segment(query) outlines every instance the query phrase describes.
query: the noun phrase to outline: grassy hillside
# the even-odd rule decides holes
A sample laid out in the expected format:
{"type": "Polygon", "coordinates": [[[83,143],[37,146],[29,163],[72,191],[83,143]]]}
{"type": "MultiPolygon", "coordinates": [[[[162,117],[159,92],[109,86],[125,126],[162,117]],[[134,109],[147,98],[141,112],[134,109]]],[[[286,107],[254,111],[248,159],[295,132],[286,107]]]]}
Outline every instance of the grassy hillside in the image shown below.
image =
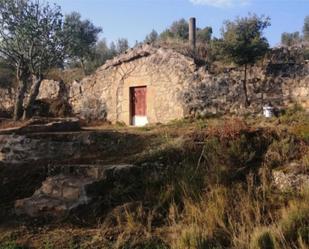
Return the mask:
{"type": "Polygon", "coordinates": [[[189,120],[179,121],[166,125],[135,129],[119,126],[105,126],[96,128],[102,130],[116,130],[121,133],[133,133],[145,141],[142,147],[134,149],[134,154],[127,159],[136,163],[142,169],[137,181],[127,183],[118,181],[106,196],[87,207],[61,220],[40,219],[34,220],[18,219],[11,223],[0,226],[0,249],[29,248],[86,248],[195,249],[235,248],[240,249],[272,249],[309,248],[309,188],[304,186],[300,191],[289,189],[282,191],[275,187],[272,177],[273,170],[291,171],[309,175],[309,115],[295,107],[284,115],[270,120],[252,118],[211,118],[203,120],[189,120]]]}

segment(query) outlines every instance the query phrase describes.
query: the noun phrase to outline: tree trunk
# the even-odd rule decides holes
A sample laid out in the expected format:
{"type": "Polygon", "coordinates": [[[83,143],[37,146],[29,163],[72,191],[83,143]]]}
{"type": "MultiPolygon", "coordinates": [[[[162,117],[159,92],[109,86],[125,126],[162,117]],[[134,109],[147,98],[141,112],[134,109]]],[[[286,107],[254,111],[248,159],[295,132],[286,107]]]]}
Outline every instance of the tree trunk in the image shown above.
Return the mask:
{"type": "Polygon", "coordinates": [[[14,113],[13,118],[16,121],[20,119],[22,117],[23,113],[23,105],[25,94],[27,87],[26,81],[27,80],[18,78],[18,87],[15,99],[14,113]]]}
{"type": "Polygon", "coordinates": [[[243,87],[245,99],[245,107],[248,107],[250,104],[248,97],[247,88],[247,66],[249,65],[245,64],[244,73],[243,87]]]}
{"type": "Polygon", "coordinates": [[[23,114],[23,118],[24,120],[30,118],[31,118],[32,114],[32,108],[37,97],[39,93],[39,91],[43,77],[41,76],[34,76],[33,74],[32,79],[32,85],[27,103],[25,107],[25,109],[23,114]]]}

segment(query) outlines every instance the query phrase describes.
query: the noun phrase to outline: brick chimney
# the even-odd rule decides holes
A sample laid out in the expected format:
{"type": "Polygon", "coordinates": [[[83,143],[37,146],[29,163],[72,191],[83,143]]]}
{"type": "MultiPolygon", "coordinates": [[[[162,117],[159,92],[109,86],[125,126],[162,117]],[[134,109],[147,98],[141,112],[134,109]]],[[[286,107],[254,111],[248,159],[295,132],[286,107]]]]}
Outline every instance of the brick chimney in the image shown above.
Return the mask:
{"type": "Polygon", "coordinates": [[[191,45],[192,49],[195,49],[196,48],[196,18],[192,17],[191,19],[190,17],[189,24],[189,39],[190,47],[191,45]]]}

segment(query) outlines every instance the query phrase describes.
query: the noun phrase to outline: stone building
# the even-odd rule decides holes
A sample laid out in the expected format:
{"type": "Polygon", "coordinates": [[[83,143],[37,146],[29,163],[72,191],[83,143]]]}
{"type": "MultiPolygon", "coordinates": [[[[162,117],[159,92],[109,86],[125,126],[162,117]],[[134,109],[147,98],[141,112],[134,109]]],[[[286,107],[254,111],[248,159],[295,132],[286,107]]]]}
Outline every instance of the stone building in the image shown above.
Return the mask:
{"type": "MultiPolygon", "coordinates": [[[[261,113],[263,105],[270,102],[279,109],[284,108],[297,103],[309,110],[309,63],[303,60],[297,61],[298,55],[288,59],[290,63],[286,63],[287,55],[283,61],[279,58],[268,58],[263,67],[252,67],[248,72],[247,88],[251,106],[245,107],[244,103],[244,95],[242,82],[243,78],[242,68],[222,68],[217,72],[211,72],[204,66],[200,66],[190,57],[169,49],[144,45],[139,47],[132,49],[108,62],[96,71],[96,73],[70,85],[68,92],[68,99],[74,114],[82,118],[95,120],[106,119],[112,122],[123,122],[128,125],[144,125],[148,123],[166,123],[172,120],[183,118],[190,115],[201,116],[209,114],[223,114],[236,115],[248,113],[255,114],[261,113]]],[[[280,56],[284,55],[284,51],[273,50],[273,54],[279,53],[280,56]]]]}
{"type": "MultiPolygon", "coordinates": [[[[196,80],[196,73],[198,68],[193,59],[189,57],[170,49],[156,48],[147,44],[127,51],[125,53],[109,61],[104,65],[93,75],[83,80],[78,85],[77,81],[71,88],[69,97],[73,112],[82,117],[89,118],[94,117],[95,119],[104,118],[113,122],[123,122],[128,125],[141,126],[151,123],[164,123],[176,119],[183,118],[186,112],[184,103],[182,100],[182,95],[185,89],[196,80]]],[[[190,18],[189,24],[189,39],[191,47],[195,49],[196,37],[196,22],[195,18],[190,18]]]]}
{"type": "Polygon", "coordinates": [[[112,122],[123,122],[128,125],[142,126],[148,123],[165,123],[172,120],[183,118],[185,114],[185,109],[181,97],[184,88],[191,84],[197,75],[198,68],[192,58],[183,55],[170,49],[156,48],[149,45],[145,45],[132,49],[108,62],[96,71],[96,73],[84,79],[80,82],[75,82],[71,85],[69,93],[70,103],[75,114],[83,118],[94,119],[101,119],[105,118],[112,122]]]}

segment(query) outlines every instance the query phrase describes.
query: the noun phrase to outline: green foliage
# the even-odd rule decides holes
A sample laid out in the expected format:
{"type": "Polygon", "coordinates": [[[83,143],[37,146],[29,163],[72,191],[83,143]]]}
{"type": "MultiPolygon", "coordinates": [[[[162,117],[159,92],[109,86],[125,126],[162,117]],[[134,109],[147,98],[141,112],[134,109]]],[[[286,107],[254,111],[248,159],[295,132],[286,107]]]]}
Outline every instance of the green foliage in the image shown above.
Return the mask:
{"type": "Polygon", "coordinates": [[[176,249],[218,249],[222,247],[217,247],[210,241],[209,241],[202,235],[197,227],[193,226],[183,230],[183,231],[177,243],[176,249]]]}
{"type": "Polygon", "coordinates": [[[239,66],[244,66],[244,74],[243,87],[245,98],[245,106],[251,105],[247,93],[247,88],[246,84],[247,78],[247,66],[254,64],[258,60],[264,56],[268,50],[269,46],[267,39],[263,35],[263,30],[269,26],[270,26],[270,18],[262,16],[260,17],[254,14],[255,15],[249,15],[248,17],[238,18],[234,21],[226,21],[222,29],[222,34],[223,40],[221,44],[223,45],[223,56],[232,62],[239,66]]]}
{"type": "Polygon", "coordinates": [[[51,67],[60,63],[63,57],[62,30],[62,15],[58,6],[52,7],[48,4],[40,4],[39,2],[15,0],[13,1],[2,0],[0,6],[0,24],[1,28],[0,35],[1,39],[0,48],[1,55],[14,65],[18,67],[17,69],[24,70],[28,69],[33,74],[38,75],[43,73],[51,67]]]}
{"type": "MultiPolygon", "coordinates": [[[[163,243],[159,241],[148,241],[144,243],[143,243],[140,245],[138,245],[134,246],[135,249],[169,249],[169,247],[163,243]]],[[[130,249],[133,247],[130,244],[128,244],[121,248],[122,249],[130,249]]]]}
{"type": "Polygon", "coordinates": [[[7,88],[12,86],[14,79],[14,68],[7,63],[8,62],[2,61],[0,58],[0,88],[7,88]]]}
{"type": "Polygon", "coordinates": [[[213,32],[212,27],[206,27],[202,29],[199,29],[198,27],[197,32],[197,41],[203,43],[209,43],[211,40],[212,34],[213,32]]]}
{"type": "Polygon", "coordinates": [[[281,44],[282,44],[286,46],[292,46],[300,43],[301,41],[301,37],[299,32],[295,32],[291,33],[284,32],[281,36],[281,44]]]}
{"type": "Polygon", "coordinates": [[[117,40],[116,43],[116,50],[117,54],[121,54],[125,52],[129,47],[129,44],[127,39],[125,38],[121,38],[117,40]]]}
{"type": "Polygon", "coordinates": [[[211,62],[218,61],[223,61],[226,59],[224,51],[223,40],[224,39],[213,38],[210,43],[210,47],[208,56],[208,60],[211,62]]]}
{"type": "Polygon", "coordinates": [[[144,42],[146,43],[150,43],[150,44],[154,43],[158,40],[159,36],[160,35],[156,32],[158,31],[152,30],[145,38],[144,42]]]}
{"type": "Polygon", "coordinates": [[[59,6],[52,6],[47,3],[40,3],[39,1],[21,0],[2,0],[0,3],[0,55],[15,68],[16,76],[19,84],[17,96],[15,105],[14,118],[16,120],[20,119],[23,114],[28,114],[38,93],[40,84],[43,79],[44,75],[50,68],[61,65],[63,61],[64,49],[62,26],[62,15],[59,6]],[[25,94],[27,87],[31,88],[27,104],[23,105],[25,94]],[[24,112],[24,105],[26,112],[24,112]]]}
{"type": "Polygon", "coordinates": [[[170,39],[170,38],[174,38],[174,34],[168,29],[167,29],[161,33],[159,37],[161,38],[159,39],[164,41],[170,39]]]}
{"type": "Polygon", "coordinates": [[[309,246],[309,237],[308,233],[309,229],[309,204],[308,199],[304,199],[301,203],[294,203],[296,202],[291,203],[289,207],[284,211],[283,216],[279,224],[279,226],[286,241],[290,244],[297,244],[301,242],[307,246],[309,246]]]}
{"type": "Polygon", "coordinates": [[[183,18],[177,21],[173,22],[169,29],[171,33],[172,33],[174,38],[180,39],[187,40],[189,36],[189,26],[188,22],[184,19],[183,18]]]}
{"type": "Polygon", "coordinates": [[[309,115],[307,114],[302,106],[297,103],[283,111],[282,115],[280,117],[280,121],[285,124],[290,125],[297,124],[295,123],[300,123],[304,124],[309,121],[309,115]]]}
{"type": "Polygon", "coordinates": [[[44,242],[44,248],[42,249],[54,249],[54,247],[52,243],[53,242],[50,242],[47,238],[44,242]]]}
{"type": "Polygon", "coordinates": [[[291,136],[287,136],[279,140],[274,140],[272,144],[269,147],[267,152],[265,156],[266,163],[272,168],[284,165],[286,163],[298,157],[300,151],[299,144],[299,143],[295,137],[291,136]]]}
{"type": "Polygon", "coordinates": [[[256,158],[256,154],[257,152],[255,147],[257,144],[252,141],[245,136],[245,134],[242,134],[239,139],[230,141],[228,150],[228,154],[232,163],[237,166],[238,166],[242,167],[247,166],[256,158]]]}
{"type": "Polygon", "coordinates": [[[160,34],[160,39],[162,40],[173,39],[182,40],[182,41],[190,39],[189,38],[189,25],[187,21],[183,18],[179,20],[174,22],[173,22],[171,26],[160,34]]]}
{"type": "Polygon", "coordinates": [[[275,249],[275,238],[270,228],[265,227],[263,228],[257,228],[254,232],[251,239],[250,245],[250,249],[275,249]]]}
{"type": "Polygon", "coordinates": [[[85,71],[85,63],[93,54],[94,48],[98,39],[98,35],[102,30],[101,28],[96,26],[88,20],[81,20],[81,15],[77,11],[65,16],[63,28],[64,33],[66,40],[65,47],[66,53],[69,59],[70,59],[74,62],[79,62],[85,71]]]}
{"type": "Polygon", "coordinates": [[[309,41],[309,16],[306,16],[304,20],[303,32],[304,38],[305,40],[309,41]]]}
{"type": "Polygon", "coordinates": [[[0,244],[0,249],[25,249],[27,248],[18,245],[14,242],[6,242],[8,243],[0,244]]]}
{"type": "Polygon", "coordinates": [[[107,60],[111,59],[117,55],[117,51],[114,49],[108,46],[105,39],[101,39],[103,40],[98,41],[93,50],[92,54],[85,63],[86,63],[85,66],[87,73],[92,73],[99,67],[104,64],[107,60]]]}
{"type": "Polygon", "coordinates": [[[270,18],[262,16],[260,18],[256,15],[250,15],[247,17],[238,18],[234,21],[226,21],[222,30],[223,42],[223,47],[225,56],[238,65],[254,64],[257,60],[264,56],[268,49],[269,45],[266,38],[263,35],[263,30],[269,26],[270,26],[270,18]]]}
{"type": "Polygon", "coordinates": [[[306,48],[306,46],[303,51],[304,57],[305,60],[309,60],[309,47],[306,48]]]}
{"type": "MultiPolygon", "coordinates": [[[[165,40],[172,39],[177,40],[182,42],[186,42],[188,40],[189,36],[189,24],[186,20],[182,18],[182,19],[173,22],[171,26],[160,34],[159,38],[161,39],[159,40],[165,40]]],[[[210,42],[213,31],[211,27],[209,27],[201,28],[197,27],[197,33],[196,31],[197,38],[197,42],[204,44],[210,42]]],[[[157,37],[155,33],[153,33],[154,31],[147,36],[148,37],[147,41],[157,40],[157,37]],[[152,34],[153,39],[151,39],[150,35],[152,34]]]]}

